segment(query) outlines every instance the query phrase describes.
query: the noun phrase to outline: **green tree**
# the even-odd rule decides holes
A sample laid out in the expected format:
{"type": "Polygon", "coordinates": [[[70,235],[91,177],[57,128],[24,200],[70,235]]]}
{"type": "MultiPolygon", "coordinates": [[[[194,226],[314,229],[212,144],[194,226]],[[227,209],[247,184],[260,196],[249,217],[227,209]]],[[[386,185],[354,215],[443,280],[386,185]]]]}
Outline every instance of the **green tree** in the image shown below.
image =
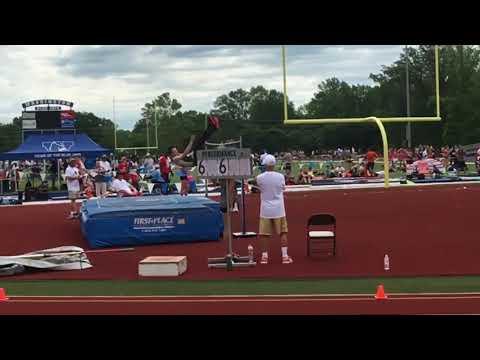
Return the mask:
{"type": "MultiPolygon", "coordinates": [[[[77,120],[76,124],[76,128],[78,132],[86,133],[89,137],[97,143],[107,148],[112,149],[114,148],[114,126],[113,122],[109,119],[101,118],[90,112],[77,112],[76,115],[77,120]]],[[[123,144],[120,141],[119,144],[123,144]]]]}
{"type": "Polygon", "coordinates": [[[0,152],[4,152],[9,151],[14,149],[21,144],[21,128],[17,125],[18,121],[14,123],[8,124],[0,124],[0,152]]]}

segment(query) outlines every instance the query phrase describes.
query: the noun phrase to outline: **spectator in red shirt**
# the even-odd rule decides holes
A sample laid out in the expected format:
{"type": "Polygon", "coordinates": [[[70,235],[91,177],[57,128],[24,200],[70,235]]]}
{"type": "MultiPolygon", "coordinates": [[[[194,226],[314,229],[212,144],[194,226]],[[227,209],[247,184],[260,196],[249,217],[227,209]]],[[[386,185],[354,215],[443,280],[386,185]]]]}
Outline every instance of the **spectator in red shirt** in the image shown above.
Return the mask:
{"type": "Polygon", "coordinates": [[[169,179],[171,171],[170,160],[170,158],[165,154],[164,154],[160,157],[159,162],[161,175],[163,179],[164,179],[166,183],[169,183],[169,179]]]}
{"type": "Polygon", "coordinates": [[[128,178],[128,162],[126,157],[122,157],[121,160],[121,161],[118,165],[118,169],[117,169],[121,179],[123,179],[127,180],[128,178]]]}
{"type": "Polygon", "coordinates": [[[374,174],[374,169],[375,161],[378,157],[377,153],[371,149],[369,149],[366,155],[367,163],[367,169],[366,167],[367,173],[374,174]]]}
{"type": "Polygon", "coordinates": [[[128,180],[132,185],[135,189],[139,190],[139,176],[136,168],[132,168],[129,173],[128,176],[129,179],[128,180]]]}

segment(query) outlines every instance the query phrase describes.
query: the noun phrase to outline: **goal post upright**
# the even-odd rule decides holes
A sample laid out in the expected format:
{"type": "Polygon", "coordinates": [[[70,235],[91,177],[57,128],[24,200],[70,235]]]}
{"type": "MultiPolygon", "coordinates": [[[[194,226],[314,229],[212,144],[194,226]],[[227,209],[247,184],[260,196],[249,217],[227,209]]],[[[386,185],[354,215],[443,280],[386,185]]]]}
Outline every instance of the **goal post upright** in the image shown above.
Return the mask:
{"type": "Polygon", "coordinates": [[[286,72],[286,50],[285,45],[282,45],[282,55],[284,102],[284,119],[283,123],[286,125],[305,125],[346,124],[375,123],[379,129],[382,138],[384,157],[383,155],[384,165],[384,184],[386,188],[389,187],[389,169],[388,146],[388,138],[383,123],[425,122],[436,122],[441,121],[440,110],[439,72],[439,62],[438,47],[436,44],[434,49],[435,59],[435,84],[436,106],[436,116],[426,117],[377,117],[373,116],[360,118],[342,118],[320,119],[289,119],[288,114],[288,102],[286,72]]]}

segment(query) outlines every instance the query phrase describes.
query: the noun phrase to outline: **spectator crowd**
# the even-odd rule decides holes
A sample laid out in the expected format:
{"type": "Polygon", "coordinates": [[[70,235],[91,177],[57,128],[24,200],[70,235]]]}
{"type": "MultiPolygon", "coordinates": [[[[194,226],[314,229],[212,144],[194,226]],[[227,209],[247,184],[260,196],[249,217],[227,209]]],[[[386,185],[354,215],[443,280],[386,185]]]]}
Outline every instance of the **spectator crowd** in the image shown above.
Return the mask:
{"type": "MultiPolygon", "coordinates": [[[[75,165],[82,177],[80,183],[81,192],[88,196],[104,197],[113,192],[125,196],[140,196],[150,182],[151,192],[165,194],[178,192],[176,185],[171,182],[176,170],[168,153],[158,155],[148,154],[141,157],[126,153],[115,159],[111,153],[96,159],[75,158],[75,165]]],[[[291,151],[272,154],[280,161],[279,170],[284,173],[287,185],[309,184],[314,179],[321,179],[341,177],[376,177],[382,175],[382,171],[378,171],[378,161],[383,155],[372,149],[339,148],[330,150],[316,150],[307,154],[303,151],[291,151]],[[293,162],[301,162],[301,167],[294,173],[293,162]]],[[[407,178],[415,177],[420,178],[441,176],[448,173],[461,174],[467,171],[467,154],[461,146],[450,146],[436,147],[429,145],[420,145],[414,148],[393,148],[389,149],[390,172],[403,172],[407,178]]],[[[62,181],[70,159],[58,159],[60,160],[16,161],[0,161],[0,180],[4,191],[17,192],[19,181],[26,177],[28,186],[50,188],[60,190],[62,181]]],[[[188,192],[196,192],[196,185],[191,169],[182,169],[182,175],[189,184],[188,192]]],[[[262,160],[269,151],[265,150],[261,153],[252,153],[252,166],[263,171],[262,160]]],[[[477,172],[480,176],[480,146],[475,153],[474,160],[477,172]]]]}

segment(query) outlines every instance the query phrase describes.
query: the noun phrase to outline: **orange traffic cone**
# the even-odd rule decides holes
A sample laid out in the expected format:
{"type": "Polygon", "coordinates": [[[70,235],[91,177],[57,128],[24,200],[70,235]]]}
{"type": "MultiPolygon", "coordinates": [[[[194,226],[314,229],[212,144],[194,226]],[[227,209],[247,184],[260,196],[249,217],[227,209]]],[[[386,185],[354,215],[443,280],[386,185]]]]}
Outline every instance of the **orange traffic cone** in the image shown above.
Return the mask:
{"type": "Polygon", "coordinates": [[[379,286],[378,284],[377,291],[375,297],[376,300],[384,300],[388,299],[387,295],[385,294],[384,287],[381,283],[379,286]]]}
{"type": "Polygon", "coordinates": [[[2,288],[0,288],[0,302],[9,300],[10,299],[6,297],[5,290],[2,288]]]}

